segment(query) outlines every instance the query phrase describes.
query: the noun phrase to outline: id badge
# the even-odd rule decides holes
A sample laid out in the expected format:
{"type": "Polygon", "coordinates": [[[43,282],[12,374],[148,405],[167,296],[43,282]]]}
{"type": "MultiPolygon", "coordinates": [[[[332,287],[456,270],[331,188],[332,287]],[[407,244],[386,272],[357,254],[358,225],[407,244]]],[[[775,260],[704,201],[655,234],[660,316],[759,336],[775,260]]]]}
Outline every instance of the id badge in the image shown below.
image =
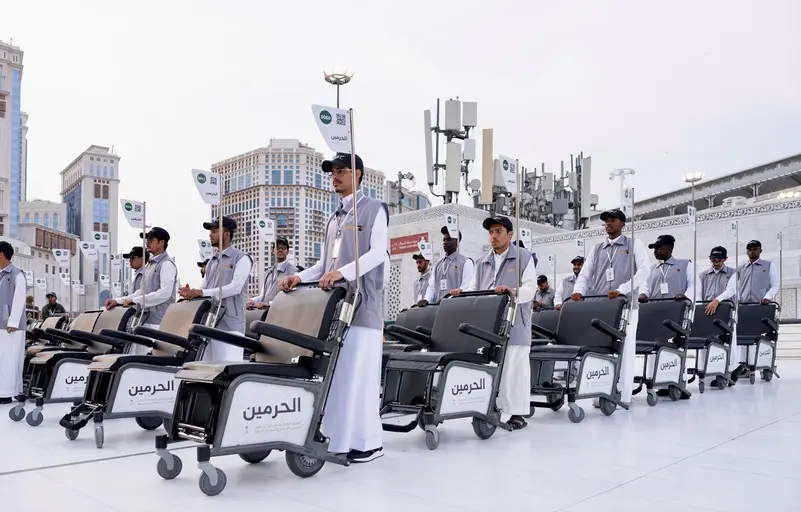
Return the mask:
{"type": "Polygon", "coordinates": [[[332,258],[334,259],[338,258],[340,247],[340,238],[336,238],[333,245],[332,252],[332,258]]]}
{"type": "Polygon", "coordinates": [[[440,282],[440,290],[445,291],[449,290],[448,289],[447,280],[445,279],[441,279],[440,282]]]}
{"type": "Polygon", "coordinates": [[[606,269],[606,281],[609,282],[613,282],[615,278],[614,273],[614,269],[610,267],[606,269]]]}
{"type": "Polygon", "coordinates": [[[668,283],[664,282],[663,281],[660,285],[660,293],[663,295],[667,295],[669,292],[668,283]]]}

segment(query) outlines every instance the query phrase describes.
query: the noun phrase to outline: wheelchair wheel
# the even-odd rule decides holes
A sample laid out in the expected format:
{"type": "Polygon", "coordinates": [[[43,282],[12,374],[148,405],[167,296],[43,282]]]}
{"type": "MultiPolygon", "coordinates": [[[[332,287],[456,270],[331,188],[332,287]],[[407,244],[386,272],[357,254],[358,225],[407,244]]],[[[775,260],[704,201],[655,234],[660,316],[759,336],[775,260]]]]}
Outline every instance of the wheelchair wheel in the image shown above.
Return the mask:
{"type": "Polygon", "coordinates": [[[10,419],[16,422],[18,422],[25,418],[26,414],[24,408],[19,408],[15,406],[10,409],[8,414],[10,419]]]}
{"type": "Polygon", "coordinates": [[[616,411],[617,405],[612,401],[608,399],[601,397],[600,400],[600,408],[602,412],[605,416],[610,416],[616,411]]]}
{"type": "Polygon", "coordinates": [[[272,450],[266,450],[266,451],[246,453],[239,454],[239,457],[244,461],[250,464],[254,464],[259,463],[266,459],[270,454],[272,450]]]}
{"type": "Polygon", "coordinates": [[[472,425],[474,432],[479,439],[485,440],[490,438],[496,431],[497,427],[491,423],[486,421],[479,418],[473,418],[472,425]]]}
{"type": "Polygon", "coordinates": [[[172,458],[173,465],[171,469],[167,467],[167,464],[163,458],[159,458],[157,465],[157,472],[162,478],[166,480],[170,480],[175,478],[181,473],[182,469],[182,460],[178,457],[173,455],[172,458]]]}
{"type": "Polygon", "coordinates": [[[325,463],[324,460],[314,458],[304,455],[287,451],[286,454],[286,463],[292,473],[301,478],[307,478],[313,476],[321,470],[325,463]]]}
{"type": "Polygon", "coordinates": [[[657,394],[653,392],[648,392],[646,397],[646,401],[648,405],[652,407],[657,405],[659,399],[657,394]]]}
{"type": "Polygon", "coordinates": [[[584,409],[574,404],[569,404],[568,417],[571,422],[575,423],[579,423],[584,420],[585,414],[584,409]]]}
{"type": "Polygon", "coordinates": [[[215,496],[221,493],[227,485],[227,478],[224,472],[220,468],[215,468],[217,475],[217,480],[216,485],[212,485],[209,477],[205,472],[201,473],[199,480],[199,487],[202,492],[208,496],[215,496]]]}
{"type": "Polygon", "coordinates": [[[426,447],[430,450],[436,450],[439,444],[439,433],[436,427],[432,425],[428,425],[425,430],[425,439],[426,447]]]}
{"type": "Polygon", "coordinates": [[[769,369],[763,369],[761,372],[761,376],[762,380],[766,382],[770,382],[773,378],[773,372],[769,369]]]}
{"type": "Polygon", "coordinates": [[[79,430],[67,429],[65,429],[65,435],[68,440],[73,441],[77,439],[79,435],[79,430]]]}
{"type": "Polygon", "coordinates": [[[750,384],[755,384],[756,378],[756,377],[755,373],[751,372],[750,372],[749,376],[749,380],[750,384]]]}
{"type": "Polygon", "coordinates": [[[716,375],[715,383],[716,387],[720,390],[726,389],[728,387],[728,383],[726,378],[722,376],[718,375],[717,377],[716,375]]]}
{"type": "Polygon", "coordinates": [[[154,430],[161,426],[163,422],[162,418],[154,417],[136,417],[135,421],[139,427],[145,430],[154,430]]]}
{"type": "Polygon", "coordinates": [[[27,414],[25,419],[28,424],[33,427],[39,426],[43,421],[43,414],[38,410],[34,410],[27,414]]]}
{"type": "Polygon", "coordinates": [[[668,393],[671,400],[674,401],[678,401],[680,400],[682,395],[682,391],[679,387],[675,386],[670,386],[668,389],[668,393]]]}

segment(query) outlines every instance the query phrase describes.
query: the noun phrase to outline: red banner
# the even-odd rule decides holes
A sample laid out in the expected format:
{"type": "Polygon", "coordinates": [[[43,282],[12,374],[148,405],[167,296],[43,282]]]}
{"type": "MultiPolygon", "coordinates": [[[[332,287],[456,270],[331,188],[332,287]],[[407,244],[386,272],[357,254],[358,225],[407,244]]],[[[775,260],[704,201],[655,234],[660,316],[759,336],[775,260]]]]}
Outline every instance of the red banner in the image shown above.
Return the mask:
{"type": "Polygon", "coordinates": [[[420,233],[416,234],[394,238],[390,239],[390,255],[412,253],[419,252],[418,244],[421,240],[428,241],[428,233],[420,233]]]}

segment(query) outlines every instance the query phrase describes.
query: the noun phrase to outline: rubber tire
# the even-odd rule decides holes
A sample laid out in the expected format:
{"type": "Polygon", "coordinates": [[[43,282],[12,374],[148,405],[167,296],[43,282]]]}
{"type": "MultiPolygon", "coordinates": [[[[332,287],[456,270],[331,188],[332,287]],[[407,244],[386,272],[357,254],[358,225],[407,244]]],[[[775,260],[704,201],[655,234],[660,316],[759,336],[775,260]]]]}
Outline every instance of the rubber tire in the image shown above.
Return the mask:
{"type": "Polygon", "coordinates": [[[25,418],[27,424],[33,427],[39,426],[43,421],[43,415],[41,411],[36,411],[34,410],[27,414],[25,418]]]}
{"type": "Polygon", "coordinates": [[[659,397],[654,393],[647,393],[646,401],[648,405],[652,407],[657,405],[659,400],[659,397]]]}
{"type": "Polygon", "coordinates": [[[156,429],[163,425],[163,418],[153,417],[136,417],[135,421],[140,428],[147,431],[151,431],[156,429]]]}
{"type": "Polygon", "coordinates": [[[579,423],[583,421],[585,416],[585,411],[581,408],[576,409],[570,408],[568,411],[568,417],[571,422],[575,423],[579,423]]]}
{"type": "Polygon", "coordinates": [[[224,472],[220,468],[215,468],[218,478],[216,486],[211,486],[210,480],[206,473],[202,472],[199,479],[199,488],[206,496],[215,496],[221,493],[225,488],[227,484],[227,478],[224,472]]]}
{"type": "Polygon", "coordinates": [[[767,369],[763,369],[761,372],[761,377],[763,381],[767,382],[771,382],[773,378],[774,373],[771,370],[767,369]]]}
{"type": "Polygon", "coordinates": [[[494,434],[497,428],[497,426],[479,418],[472,418],[472,425],[474,432],[479,439],[485,440],[491,438],[494,434]]]}
{"type": "Polygon", "coordinates": [[[600,408],[602,412],[605,416],[611,416],[616,411],[617,405],[612,401],[608,399],[601,397],[599,400],[600,404],[600,408]]]}
{"type": "Polygon", "coordinates": [[[65,429],[64,432],[65,432],[65,436],[68,440],[73,441],[77,439],[79,435],[80,430],[65,429]]]}
{"type": "Polygon", "coordinates": [[[705,390],[705,384],[703,381],[699,381],[698,388],[699,386],[699,393],[703,394],[705,390]]]}
{"type": "Polygon", "coordinates": [[[426,447],[430,450],[436,450],[439,444],[439,432],[434,427],[430,429],[426,429],[425,434],[425,441],[426,447]]]}
{"type": "Polygon", "coordinates": [[[755,373],[751,372],[749,375],[749,381],[751,385],[755,384],[756,378],[756,377],[755,373]]]}
{"type": "Polygon", "coordinates": [[[239,456],[242,460],[250,464],[256,464],[261,462],[267,458],[270,454],[272,450],[267,450],[260,452],[244,453],[240,453],[239,456]]]}
{"type": "Polygon", "coordinates": [[[728,383],[726,378],[722,376],[718,375],[720,376],[716,376],[715,383],[717,389],[722,390],[726,389],[728,387],[728,383]]]}
{"type": "Polygon", "coordinates": [[[670,386],[668,389],[668,393],[671,400],[675,402],[680,400],[683,394],[681,389],[675,386],[670,386]]]}
{"type": "Polygon", "coordinates": [[[170,480],[175,478],[181,473],[182,469],[182,460],[178,457],[173,455],[173,461],[174,465],[172,470],[167,469],[167,465],[165,461],[160,457],[157,464],[157,472],[162,478],[166,480],[170,480]]]}
{"type": "Polygon", "coordinates": [[[104,444],[104,429],[102,425],[96,425],[94,429],[94,434],[95,444],[98,449],[102,449],[104,444]]]}
{"type": "Polygon", "coordinates": [[[292,473],[301,478],[308,478],[314,476],[321,470],[325,463],[325,460],[309,457],[293,452],[287,451],[285,456],[287,465],[292,473]]]}
{"type": "Polygon", "coordinates": [[[26,413],[24,408],[19,409],[20,413],[19,415],[15,415],[15,411],[19,410],[16,407],[12,407],[9,411],[8,415],[11,420],[17,422],[21,421],[26,417],[26,413]]]}

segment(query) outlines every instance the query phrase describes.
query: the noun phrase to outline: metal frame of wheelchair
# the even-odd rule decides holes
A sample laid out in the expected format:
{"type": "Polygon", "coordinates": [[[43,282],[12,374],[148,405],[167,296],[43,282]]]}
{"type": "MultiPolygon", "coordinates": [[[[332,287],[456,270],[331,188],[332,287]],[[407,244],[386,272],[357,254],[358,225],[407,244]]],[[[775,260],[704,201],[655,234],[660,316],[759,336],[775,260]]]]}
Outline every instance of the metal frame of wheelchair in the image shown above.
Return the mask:
{"type": "Polygon", "coordinates": [[[753,303],[742,303],[738,304],[737,321],[737,338],[738,346],[747,346],[746,362],[739,361],[748,371],[749,382],[753,385],[756,380],[756,373],[760,372],[762,381],[770,382],[774,375],[780,379],[780,375],[776,371],[776,346],[778,339],[778,332],[779,328],[778,321],[780,317],[781,306],[773,301],[767,304],[753,303]],[[741,334],[742,312],[749,310],[740,308],[756,308],[765,309],[769,307],[773,308],[773,315],[763,316],[758,313],[754,320],[758,318],[758,322],[754,321],[754,327],[761,326],[765,329],[754,329],[753,333],[741,334]],[[741,343],[741,339],[747,337],[754,339],[748,343],[741,343]],[[753,354],[753,363],[750,362],[753,354]]]}
{"type": "Polygon", "coordinates": [[[722,390],[733,384],[728,371],[729,363],[731,356],[731,338],[734,332],[732,327],[734,323],[734,305],[731,301],[727,300],[720,303],[714,315],[710,316],[706,315],[705,308],[712,301],[696,301],[693,323],[687,343],[689,351],[695,351],[695,363],[693,368],[688,365],[686,372],[692,376],[686,383],[691,384],[697,379],[699,392],[703,394],[705,390],[705,379],[714,377],[716,389],[722,390]],[[698,335],[700,319],[704,319],[703,334],[704,341],[700,341],[698,335]],[[721,315],[721,308],[724,304],[729,311],[726,315],[721,315]],[[704,347],[698,347],[701,342],[704,347]],[[707,324],[707,319],[712,320],[707,324]],[[699,365],[703,361],[703,366],[699,365]]]}

